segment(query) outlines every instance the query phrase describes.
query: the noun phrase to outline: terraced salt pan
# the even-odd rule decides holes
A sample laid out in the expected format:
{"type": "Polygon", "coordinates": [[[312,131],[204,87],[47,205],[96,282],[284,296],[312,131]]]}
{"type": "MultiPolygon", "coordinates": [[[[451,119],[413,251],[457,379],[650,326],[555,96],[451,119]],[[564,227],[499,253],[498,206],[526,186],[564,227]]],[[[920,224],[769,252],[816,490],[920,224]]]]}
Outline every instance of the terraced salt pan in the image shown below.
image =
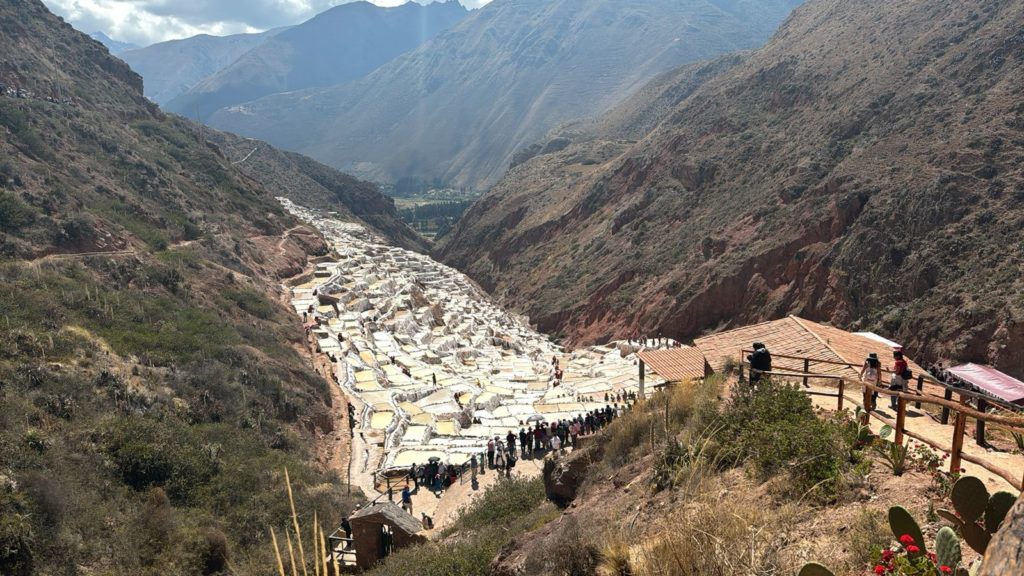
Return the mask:
{"type": "MultiPolygon", "coordinates": [[[[528,325],[526,319],[502,310],[466,276],[423,255],[388,246],[359,225],[341,222],[281,200],[292,213],[318,227],[332,247],[337,261],[318,265],[315,280],[292,288],[292,305],[298,314],[311,312],[319,348],[335,356],[335,377],[358,408],[358,432],[376,448],[361,472],[404,467],[436,457],[457,465],[486,449],[487,438],[523,428],[531,416],[541,415],[549,421],[572,417],[605,406],[604,395],[635,391],[639,385],[635,355],[619,353],[619,343],[566,353],[528,325]],[[552,357],[558,357],[565,374],[560,386],[555,386],[552,357]]],[[[647,381],[654,386],[661,381],[648,372],[647,381]]]]}

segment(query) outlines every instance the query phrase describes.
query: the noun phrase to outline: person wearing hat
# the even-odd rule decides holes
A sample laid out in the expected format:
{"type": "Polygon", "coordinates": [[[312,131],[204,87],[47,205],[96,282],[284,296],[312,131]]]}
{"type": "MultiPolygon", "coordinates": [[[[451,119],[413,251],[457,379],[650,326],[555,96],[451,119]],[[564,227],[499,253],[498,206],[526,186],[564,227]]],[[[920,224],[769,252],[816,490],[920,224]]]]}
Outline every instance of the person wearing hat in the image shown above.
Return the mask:
{"type": "MultiPolygon", "coordinates": [[[[874,386],[878,386],[880,381],[880,362],[877,353],[871,352],[865,360],[860,373],[860,378],[863,383],[870,384],[874,386]]],[[[873,390],[872,397],[872,406],[868,409],[873,410],[878,396],[878,392],[873,390]]]]}
{"type": "Polygon", "coordinates": [[[754,352],[747,357],[750,367],[750,384],[755,385],[759,383],[763,372],[772,372],[772,360],[769,352],[763,343],[755,342],[753,345],[754,352]]]}

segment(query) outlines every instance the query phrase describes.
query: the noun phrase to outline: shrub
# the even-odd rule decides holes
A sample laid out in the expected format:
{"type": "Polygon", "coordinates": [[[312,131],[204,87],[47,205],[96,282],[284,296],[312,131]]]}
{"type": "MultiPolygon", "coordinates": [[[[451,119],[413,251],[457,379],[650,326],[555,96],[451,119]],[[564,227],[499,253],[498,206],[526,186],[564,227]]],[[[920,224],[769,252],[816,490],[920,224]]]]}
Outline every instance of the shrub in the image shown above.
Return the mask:
{"type": "Polygon", "coordinates": [[[491,485],[484,493],[469,506],[460,511],[458,526],[464,530],[477,530],[496,525],[506,525],[526,515],[542,503],[546,497],[542,478],[525,479],[514,477],[491,485]]]}
{"type": "Polygon", "coordinates": [[[15,194],[7,191],[0,191],[0,232],[14,232],[33,223],[36,215],[35,211],[15,194]]]}
{"type": "Polygon", "coordinates": [[[439,543],[430,543],[420,546],[404,549],[388,557],[379,565],[369,573],[376,576],[408,576],[413,573],[419,576],[488,576],[490,563],[499,550],[501,541],[496,537],[488,537],[484,535],[475,535],[454,541],[447,541],[439,543]]]}
{"type": "Polygon", "coordinates": [[[743,460],[749,462],[760,479],[765,480],[779,472],[788,472],[793,478],[792,488],[803,493],[811,493],[824,500],[830,500],[835,497],[844,460],[840,429],[833,423],[821,420],[816,416],[810,398],[795,386],[775,383],[769,380],[759,385],[756,391],[749,387],[743,387],[735,393],[731,402],[723,414],[725,443],[735,448],[735,452],[725,457],[738,463],[743,460]]]}
{"type": "Polygon", "coordinates": [[[207,484],[217,471],[218,465],[210,451],[205,450],[187,427],[175,426],[168,422],[159,423],[143,417],[128,417],[110,424],[105,438],[105,448],[113,460],[125,484],[139,490],[157,486],[163,486],[171,498],[181,502],[188,501],[194,492],[207,484]]]}

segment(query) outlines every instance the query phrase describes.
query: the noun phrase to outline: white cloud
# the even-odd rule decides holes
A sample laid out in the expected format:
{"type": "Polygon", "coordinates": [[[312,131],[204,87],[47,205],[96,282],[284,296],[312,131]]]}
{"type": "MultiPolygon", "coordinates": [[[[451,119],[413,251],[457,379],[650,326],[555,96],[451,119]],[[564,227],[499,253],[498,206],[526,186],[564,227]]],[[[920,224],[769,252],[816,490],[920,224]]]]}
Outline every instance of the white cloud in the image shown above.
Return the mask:
{"type": "MultiPolygon", "coordinates": [[[[48,7],[80,30],[87,33],[102,31],[117,40],[143,45],[201,34],[221,35],[260,31],[280,26],[297,24],[333,6],[354,0],[42,0],[48,7]]],[[[369,0],[380,6],[394,6],[402,4],[407,0],[369,0]]],[[[492,0],[461,0],[466,7],[477,8],[492,0]]]]}

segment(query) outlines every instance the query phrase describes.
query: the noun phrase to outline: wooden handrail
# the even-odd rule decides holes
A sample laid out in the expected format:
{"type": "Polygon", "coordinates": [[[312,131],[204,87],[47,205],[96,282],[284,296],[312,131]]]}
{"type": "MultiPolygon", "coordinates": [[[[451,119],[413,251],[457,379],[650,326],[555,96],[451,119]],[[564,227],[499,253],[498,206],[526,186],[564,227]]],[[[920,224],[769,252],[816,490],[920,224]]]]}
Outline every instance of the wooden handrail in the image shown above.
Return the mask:
{"type": "Polygon", "coordinates": [[[1024,430],[1024,418],[1015,418],[994,414],[982,413],[962,403],[955,402],[927,395],[912,394],[904,392],[895,392],[891,390],[862,382],[863,386],[874,392],[878,392],[896,396],[909,401],[919,401],[944,407],[963,413],[967,416],[983,421],[996,423],[1011,428],[1024,430]]]}
{"type": "MultiPolygon", "coordinates": [[[[1019,411],[1020,407],[999,398],[977,392],[973,390],[949,384],[937,379],[928,372],[914,376],[914,379],[920,378],[933,385],[946,389],[951,389],[954,393],[979,400],[983,400],[1000,408],[1008,410],[1019,411]]],[[[845,362],[837,362],[833,360],[821,360],[809,357],[793,356],[788,356],[780,354],[773,354],[771,358],[780,358],[788,360],[799,360],[809,363],[829,364],[836,366],[846,366],[850,368],[860,368],[861,364],[852,364],[845,362]]],[[[812,372],[787,375],[814,378],[827,378],[827,374],[816,374],[812,372]]],[[[755,352],[743,350],[739,352],[743,360],[741,364],[751,364],[743,355],[755,352]]],[[[892,370],[879,367],[879,373],[892,374],[892,370]]],[[[929,397],[941,398],[933,394],[929,397]]]]}
{"type": "MultiPolygon", "coordinates": [[[[949,391],[960,393],[962,401],[956,402],[929,394],[900,392],[841,376],[800,372],[766,371],[761,373],[765,375],[805,379],[811,378],[835,380],[839,382],[839,409],[841,411],[845,384],[849,382],[860,385],[863,391],[864,423],[872,416],[893,427],[895,431],[896,441],[902,444],[904,435],[915,438],[937,449],[950,452],[950,471],[959,472],[962,460],[966,460],[982,467],[991,472],[1000,476],[1016,488],[1024,490],[1024,479],[1015,479],[1011,473],[981,458],[965,453],[963,449],[966,421],[969,416],[980,422],[987,422],[1016,431],[1024,431],[1024,418],[1016,418],[982,412],[972,408],[963,401],[972,395],[970,391],[942,385],[949,391]],[[905,429],[906,410],[909,402],[914,402],[936,405],[956,412],[952,448],[947,448],[937,442],[905,429]],[[868,410],[868,405],[873,403],[871,398],[873,392],[894,396],[898,399],[897,417],[895,422],[882,416],[872,409],[868,410]]],[[[750,364],[744,361],[741,366],[750,364]]]]}
{"type": "MultiPolygon", "coordinates": [[[[861,368],[863,364],[855,364],[846,362],[842,362],[830,360],[771,353],[772,358],[778,358],[805,361],[813,363],[819,363],[847,367],[857,369],[861,368]]],[[[924,374],[920,374],[926,382],[941,386],[946,386],[929,374],[924,374]]],[[[746,354],[753,353],[753,350],[741,350],[741,355],[744,363],[749,363],[746,359],[746,354]]],[[[879,372],[882,373],[892,374],[893,372],[884,368],[879,367],[879,372]]]]}

